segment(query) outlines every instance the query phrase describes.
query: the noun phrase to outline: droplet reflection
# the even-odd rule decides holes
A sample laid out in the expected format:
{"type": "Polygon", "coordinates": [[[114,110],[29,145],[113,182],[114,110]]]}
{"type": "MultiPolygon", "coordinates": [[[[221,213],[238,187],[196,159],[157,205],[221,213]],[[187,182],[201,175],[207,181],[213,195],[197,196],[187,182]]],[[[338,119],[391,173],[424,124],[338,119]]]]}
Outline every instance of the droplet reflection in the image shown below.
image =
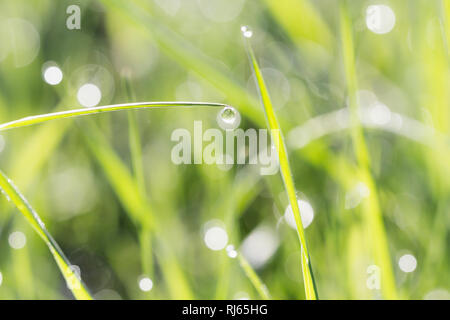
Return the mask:
{"type": "Polygon", "coordinates": [[[217,116],[217,120],[218,124],[222,129],[227,130],[231,130],[236,129],[239,125],[241,121],[241,117],[239,113],[235,108],[228,106],[227,106],[220,111],[217,116]]]}
{"type": "Polygon", "coordinates": [[[242,26],[241,29],[241,31],[244,37],[248,38],[252,37],[253,33],[253,31],[247,26],[242,26]]]}

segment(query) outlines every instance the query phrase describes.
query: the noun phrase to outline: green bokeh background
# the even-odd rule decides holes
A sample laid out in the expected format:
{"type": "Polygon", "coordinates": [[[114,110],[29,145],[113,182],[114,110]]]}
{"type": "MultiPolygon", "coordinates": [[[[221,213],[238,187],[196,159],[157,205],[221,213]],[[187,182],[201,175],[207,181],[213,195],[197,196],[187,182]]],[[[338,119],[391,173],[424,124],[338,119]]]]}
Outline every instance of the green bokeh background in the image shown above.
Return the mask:
{"type": "MultiPolygon", "coordinates": [[[[102,91],[101,105],[143,101],[211,101],[233,105],[242,116],[241,128],[265,128],[264,118],[239,28],[247,24],[253,31],[251,42],[262,69],[285,137],[298,196],[314,208],[314,220],[305,231],[320,299],[386,299],[381,290],[367,289],[368,267],[376,263],[372,250],[378,240],[370,234],[363,202],[351,209],[348,204],[360,178],[349,129],[330,114],[347,107],[349,92],[345,75],[339,11],[341,0],[232,0],[226,1],[182,0],[92,1],[0,0],[0,123],[32,115],[80,107],[76,95],[80,84],[94,81],[102,91]],[[41,74],[48,60],[57,63],[65,76],[58,86],[47,85],[41,74]],[[66,29],[67,6],[75,4],[81,7],[81,30],[66,29]],[[34,46],[37,32],[40,47],[34,46]]],[[[49,230],[73,264],[80,267],[82,279],[97,299],[207,299],[260,298],[237,260],[228,257],[225,250],[211,251],[203,241],[205,222],[219,219],[237,250],[255,228],[268,228],[279,241],[272,256],[256,271],[274,299],[304,299],[299,247],[295,232],[282,218],[288,203],[280,175],[262,176],[252,165],[237,165],[226,171],[214,165],[174,165],[171,160],[171,132],[179,127],[192,130],[194,120],[202,120],[204,127],[217,128],[217,108],[143,110],[112,113],[52,122],[0,133],[0,168],[10,177],[46,223],[49,230]],[[132,215],[129,203],[136,204],[136,191],[157,224],[157,230],[149,230],[132,215]],[[132,156],[129,123],[135,117],[142,154],[138,159],[132,156]],[[143,293],[137,284],[142,275],[152,278],[153,290],[143,293]],[[122,180],[124,172],[132,179],[122,180]]],[[[450,154],[450,57],[448,48],[450,8],[447,0],[379,1],[348,1],[347,8],[353,36],[357,83],[363,108],[368,96],[389,107],[389,126],[364,124],[364,136],[370,155],[370,171],[375,183],[384,224],[398,299],[449,298],[450,154]],[[390,5],[397,19],[393,31],[382,35],[371,32],[366,25],[366,8],[374,4],[390,5]],[[411,253],[417,260],[417,269],[407,274],[398,267],[400,256],[411,253]]],[[[3,197],[0,201],[0,299],[73,299],[48,249],[16,209],[3,197]],[[26,246],[15,251],[7,240],[14,230],[26,234],[26,246]]]]}

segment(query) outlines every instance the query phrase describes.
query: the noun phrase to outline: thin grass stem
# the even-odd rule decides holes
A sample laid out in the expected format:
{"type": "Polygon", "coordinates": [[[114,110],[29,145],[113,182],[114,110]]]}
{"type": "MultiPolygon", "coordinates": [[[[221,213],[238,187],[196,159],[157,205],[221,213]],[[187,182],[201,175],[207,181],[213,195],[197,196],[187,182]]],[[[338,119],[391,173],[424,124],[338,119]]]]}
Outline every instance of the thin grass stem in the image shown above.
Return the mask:
{"type": "Polygon", "coordinates": [[[349,98],[350,112],[351,133],[354,150],[359,169],[359,176],[371,192],[367,200],[363,204],[363,211],[365,214],[365,222],[370,234],[371,245],[374,255],[375,263],[381,268],[381,283],[383,296],[387,299],[396,299],[397,295],[395,285],[395,281],[392,269],[388,247],[387,237],[383,222],[383,219],[379,203],[376,185],[370,171],[370,159],[362,128],[358,114],[359,110],[358,91],[352,30],[352,24],[349,15],[346,1],[341,1],[340,8],[340,26],[343,58],[349,98]]]}
{"type": "Polygon", "coordinates": [[[238,253],[238,256],[239,262],[242,268],[249,279],[262,299],[266,300],[270,300],[271,296],[267,288],[267,287],[256,273],[244,256],[240,253],[238,253]]]}
{"type": "Polygon", "coordinates": [[[269,129],[271,130],[272,140],[275,146],[279,161],[280,169],[284,184],[294,216],[296,224],[298,236],[301,248],[302,269],[306,296],[307,300],[317,300],[318,296],[309,255],[306,242],[303,225],[301,219],[296,192],[288,159],[287,151],[278,121],[275,114],[269,94],[264,81],[263,76],[256,59],[248,39],[244,35],[244,41],[246,46],[246,50],[256,79],[256,83],[264,109],[269,129]]]}

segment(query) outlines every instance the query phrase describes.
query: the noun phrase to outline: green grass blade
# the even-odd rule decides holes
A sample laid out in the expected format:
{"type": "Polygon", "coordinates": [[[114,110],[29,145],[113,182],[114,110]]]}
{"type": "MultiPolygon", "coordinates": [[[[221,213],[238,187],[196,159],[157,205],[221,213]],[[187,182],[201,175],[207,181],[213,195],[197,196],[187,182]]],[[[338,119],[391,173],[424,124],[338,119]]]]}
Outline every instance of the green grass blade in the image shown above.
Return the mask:
{"type": "MultiPolygon", "coordinates": [[[[91,152],[99,164],[122,204],[133,221],[144,230],[155,234],[155,239],[162,236],[163,230],[160,217],[154,214],[154,210],[150,203],[141,194],[138,186],[130,171],[122,161],[116,154],[110,144],[99,129],[92,125],[83,127],[84,138],[91,152]]],[[[163,274],[165,278],[171,294],[175,299],[193,299],[194,297],[184,273],[170,247],[164,247],[158,254],[160,264],[163,266],[163,274]]],[[[150,243],[147,243],[142,249],[147,250],[150,243]]],[[[149,238],[144,236],[142,240],[146,241],[149,238]]]]}
{"type": "Polygon", "coordinates": [[[443,36],[444,44],[446,51],[447,57],[450,58],[450,6],[450,2],[447,0],[441,0],[442,16],[442,22],[443,36]]]}
{"type": "Polygon", "coordinates": [[[67,283],[71,285],[69,287],[76,299],[87,300],[91,300],[92,298],[89,292],[82,281],[76,276],[71,268],[71,264],[70,263],[56,242],[47,230],[44,224],[36,211],[35,211],[13,183],[1,170],[0,172],[0,188],[5,194],[15,205],[24,216],[29,223],[43,240],[46,243],[67,283]]]}
{"type": "Polygon", "coordinates": [[[370,167],[369,154],[360,122],[358,114],[359,104],[357,93],[358,89],[356,73],[355,60],[351,20],[349,16],[346,2],[341,2],[340,11],[340,23],[342,48],[349,99],[351,130],[354,151],[357,159],[360,179],[366,184],[370,191],[370,195],[367,200],[363,204],[363,209],[365,213],[365,222],[370,233],[371,245],[374,253],[375,263],[381,268],[381,289],[384,297],[388,299],[396,299],[397,296],[394,277],[388,247],[386,232],[384,227],[382,214],[379,204],[376,186],[370,171],[370,167]]]}
{"type": "Polygon", "coordinates": [[[142,1],[132,2],[133,1],[102,0],[103,5],[110,10],[126,17],[129,22],[136,25],[144,30],[165,54],[186,69],[192,71],[199,77],[209,83],[227,96],[227,100],[231,103],[238,106],[240,111],[257,124],[263,124],[264,120],[258,111],[257,105],[257,101],[248,95],[243,85],[238,83],[227,70],[223,68],[212,59],[206,55],[194,45],[184,39],[168,28],[166,24],[159,21],[150,13],[151,8],[147,5],[142,4],[142,1]]]}
{"type": "Polygon", "coordinates": [[[256,79],[256,83],[265,112],[269,128],[271,130],[272,140],[275,146],[278,156],[281,173],[285,187],[294,215],[297,228],[297,232],[302,250],[302,268],[306,297],[309,300],[314,300],[318,298],[317,292],[314,281],[312,269],[307,248],[303,225],[301,219],[296,192],[288,159],[287,151],[277,118],[273,109],[269,94],[267,89],[260,69],[248,40],[244,38],[246,48],[254,74],[256,79]]]}
{"type": "MultiPolygon", "coordinates": [[[[232,104],[238,106],[241,113],[250,119],[256,124],[261,126],[265,125],[264,118],[259,111],[257,107],[258,102],[247,94],[242,84],[238,82],[225,70],[216,65],[209,56],[207,56],[194,45],[178,35],[151,14],[150,9],[148,4],[143,4],[142,1],[134,2],[127,2],[115,0],[102,0],[104,6],[127,17],[130,22],[140,27],[147,32],[156,45],[168,56],[184,68],[193,72],[199,77],[209,83],[227,96],[227,100],[232,104]]],[[[304,1],[301,4],[296,2],[296,7],[301,6],[300,10],[306,10],[311,15],[307,20],[314,20],[315,31],[323,24],[315,9],[304,1]]],[[[310,150],[317,147],[321,151],[326,147],[316,141],[314,145],[310,150]]],[[[305,158],[316,166],[324,162],[317,162],[315,158],[305,158]]],[[[279,118],[280,123],[284,125],[289,125],[287,119],[279,118]]],[[[277,9],[275,13],[276,18],[280,18],[283,12],[277,9]]],[[[290,27],[283,23],[279,22],[287,28],[293,27],[293,20],[289,20],[290,27]]],[[[329,152],[329,159],[331,164],[334,160],[334,155],[329,152]]],[[[325,29],[319,31],[324,34],[323,40],[327,38],[325,29]]],[[[329,40],[320,41],[326,48],[329,40]]],[[[341,173],[350,175],[351,171],[341,173]]],[[[279,4],[280,7],[285,7],[285,4],[279,4]]],[[[291,35],[297,37],[297,33],[291,35]]],[[[347,159],[341,159],[343,162],[347,159]]]]}
{"type": "Polygon", "coordinates": [[[275,0],[265,0],[270,12],[283,27],[294,41],[298,42],[304,40],[313,41],[319,44],[331,52],[333,46],[332,41],[332,36],[326,23],[322,18],[311,1],[307,0],[285,0],[281,1],[275,0]]]}
{"type": "Polygon", "coordinates": [[[126,166],[116,154],[109,145],[109,143],[102,134],[99,129],[92,125],[83,127],[83,136],[90,150],[97,160],[115,191],[120,201],[134,222],[143,227],[152,230],[156,227],[155,219],[152,208],[148,204],[143,197],[132,175],[126,166]]]}
{"type": "MultiPolygon", "coordinates": [[[[134,177],[139,191],[142,197],[145,198],[146,194],[145,178],[142,158],[142,147],[136,115],[136,110],[128,110],[128,128],[130,151],[134,177]]],[[[139,237],[142,265],[142,269],[145,274],[151,277],[153,276],[152,238],[152,232],[146,228],[142,228],[139,232],[139,237]]],[[[129,76],[128,75],[124,77],[123,85],[128,100],[135,101],[135,95],[131,85],[129,76]]]]}
{"type": "Polygon", "coordinates": [[[42,123],[48,121],[67,118],[76,117],[95,114],[115,111],[151,108],[169,108],[192,107],[226,107],[227,105],[219,103],[197,102],[139,102],[137,103],[120,104],[77,109],[50,113],[32,116],[27,117],[6,123],[0,124],[0,131],[4,131],[9,129],[22,127],[42,123]]]}
{"type": "Polygon", "coordinates": [[[266,300],[270,300],[271,296],[266,286],[259,277],[245,258],[240,252],[238,255],[239,262],[247,277],[248,277],[258,293],[261,297],[262,299],[266,300]]]}

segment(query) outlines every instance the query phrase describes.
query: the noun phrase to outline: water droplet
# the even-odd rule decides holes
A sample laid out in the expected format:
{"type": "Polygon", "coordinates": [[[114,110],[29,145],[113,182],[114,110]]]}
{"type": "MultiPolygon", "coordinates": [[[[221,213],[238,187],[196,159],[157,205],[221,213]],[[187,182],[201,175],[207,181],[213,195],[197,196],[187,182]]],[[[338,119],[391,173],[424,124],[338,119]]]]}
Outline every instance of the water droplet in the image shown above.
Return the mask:
{"type": "Polygon", "coordinates": [[[1,193],[5,196],[8,202],[12,201],[11,200],[8,194],[0,187],[0,189],[1,193]]]}
{"type": "Polygon", "coordinates": [[[80,285],[81,277],[81,270],[79,266],[75,265],[70,265],[68,269],[68,275],[66,280],[66,284],[68,288],[72,290],[74,289],[78,289],[82,286],[80,285]]]}
{"type": "Polygon", "coordinates": [[[241,29],[241,31],[244,37],[248,38],[252,37],[253,33],[253,31],[247,26],[242,26],[241,29]]]}
{"type": "Polygon", "coordinates": [[[241,121],[241,117],[239,113],[235,108],[228,106],[224,108],[219,112],[217,117],[217,121],[220,127],[225,130],[230,130],[236,129],[239,125],[241,121]]]}
{"type": "Polygon", "coordinates": [[[226,247],[227,255],[231,258],[236,258],[238,254],[233,245],[229,245],[226,247]]]}

